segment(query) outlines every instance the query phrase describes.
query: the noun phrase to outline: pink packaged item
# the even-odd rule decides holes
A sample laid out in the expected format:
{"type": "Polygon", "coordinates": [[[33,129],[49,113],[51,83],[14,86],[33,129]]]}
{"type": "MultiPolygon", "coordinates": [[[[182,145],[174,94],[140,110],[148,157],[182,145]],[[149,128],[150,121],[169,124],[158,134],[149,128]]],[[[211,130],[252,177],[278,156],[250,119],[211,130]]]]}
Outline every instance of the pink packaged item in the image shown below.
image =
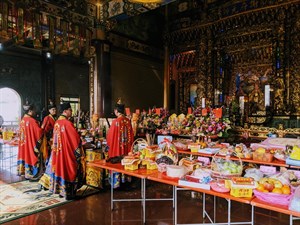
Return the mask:
{"type": "Polygon", "coordinates": [[[256,197],[261,200],[265,202],[267,202],[273,204],[288,206],[291,198],[292,196],[292,194],[288,195],[283,194],[271,193],[267,193],[256,190],[253,190],[255,197],[256,197]]]}

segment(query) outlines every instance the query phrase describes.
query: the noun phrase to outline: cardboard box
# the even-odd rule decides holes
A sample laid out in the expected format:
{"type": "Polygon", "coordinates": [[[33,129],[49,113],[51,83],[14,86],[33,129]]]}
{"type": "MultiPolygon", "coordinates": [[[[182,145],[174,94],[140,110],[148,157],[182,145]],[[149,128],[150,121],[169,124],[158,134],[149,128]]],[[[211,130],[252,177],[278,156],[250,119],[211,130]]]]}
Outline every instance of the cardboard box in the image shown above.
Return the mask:
{"type": "Polygon", "coordinates": [[[96,160],[100,160],[102,159],[101,150],[97,149],[97,150],[90,149],[86,149],[85,151],[86,153],[86,157],[85,157],[87,162],[95,161],[96,160]]]}
{"type": "Polygon", "coordinates": [[[94,167],[87,165],[86,170],[86,184],[91,186],[99,188],[103,188],[102,182],[103,176],[103,169],[95,167],[94,167]]]}

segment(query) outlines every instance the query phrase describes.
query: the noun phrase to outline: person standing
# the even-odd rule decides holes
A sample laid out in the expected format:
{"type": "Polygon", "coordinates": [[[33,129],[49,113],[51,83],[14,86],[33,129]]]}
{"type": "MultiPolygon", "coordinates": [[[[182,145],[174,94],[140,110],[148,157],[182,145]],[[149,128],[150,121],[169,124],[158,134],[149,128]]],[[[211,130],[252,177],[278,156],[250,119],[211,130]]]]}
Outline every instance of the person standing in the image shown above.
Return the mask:
{"type": "MultiPolygon", "coordinates": [[[[109,158],[112,158],[117,156],[126,155],[131,151],[131,149],[134,139],[133,131],[132,127],[131,122],[124,114],[125,109],[125,105],[123,104],[122,103],[120,98],[114,108],[114,114],[115,114],[117,118],[113,120],[111,126],[108,131],[107,138],[107,144],[109,148],[108,154],[109,158]]],[[[113,187],[116,188],[120,187],[121,181],[125,182],[125,176],[126,175],[122,174],[122,178],[121,180],[120,173],[113,173],[113,187]]],[[[128,180],[130,179],[129,177],[128,180]]]]}
{"type": "Polygon", "coordinates": [[[107,136],[107,145],[109,146],[109,150],[108,154],[110,158],[113,157],[123,155],[127,155],[131,150],[132,145],[134,140],[133,130],[132,127],[131,122],[124,114],[125,109],[125,105],[121,103],[123,102],[119,99],[114,109],[114,114],[115,114],[117,118],[113,120],[110,128],[109,129],[107,136]]]}
{"type": "Polygon", "coordinates": [[[54,193],[58,194],[68,200],[75,198],[77,189],[78,189],[84,184],[85,174],[85,158],[81,143],[80,137],[73,124],[69,119],[72,115],[72,111],[70,103],[64,103],[60,105],[60,110],[62,114],[60,116],[55,123],[53,131],[53,140],[51,157],[50,162],[51,162],[50,169],[50,184],[49,190],[54,193]]]}
{"type": "Polygon", "coordinates": [[[53,130],[56,119],[56,114],[57,110],[56,109],[56,105],[51,102],[50,103],[48,106],[48,109],[49,113],[44,119],[42,124],[41,127],[44,131],[45,136],[47,140],[47,151],[44,152],[43,155],[45,162],[46,165],[48,161],[51,153],[52,138],[53,134],[53,130]]]}
{"type": "Polygon", "coordinates": [[[46,147],[46,142],[43,142],[43,131],[40,127],[38,121],[34,118],[36,114],[36,110],[33,104],[29,104],[26,101],[26,105],[23,106],[25,113],[20,123],[19,133],[20,137],[18,149],[17,166],[17,175],[21,176],[24,175],[26,179],[33,181],[37,181],[41,176],[44,170],[43,161],[43,157],[42,153],[46,147]]]}

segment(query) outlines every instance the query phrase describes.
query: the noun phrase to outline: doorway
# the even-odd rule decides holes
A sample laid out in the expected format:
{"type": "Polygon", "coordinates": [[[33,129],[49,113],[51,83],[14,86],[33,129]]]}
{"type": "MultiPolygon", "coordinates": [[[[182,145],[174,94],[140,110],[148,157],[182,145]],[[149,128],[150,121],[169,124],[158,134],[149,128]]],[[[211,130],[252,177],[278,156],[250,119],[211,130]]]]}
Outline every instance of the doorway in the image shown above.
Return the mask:
{"type": "Polygon", "coordinates": [[[14,90],[10,88],[4,87],[6,88],[0,88],[0,116],[1,116],[3,120],[3,124],[0,126],[14,129],[19,126],[19,122],[21,118],[21,99],[19,94],[14,90]]]}

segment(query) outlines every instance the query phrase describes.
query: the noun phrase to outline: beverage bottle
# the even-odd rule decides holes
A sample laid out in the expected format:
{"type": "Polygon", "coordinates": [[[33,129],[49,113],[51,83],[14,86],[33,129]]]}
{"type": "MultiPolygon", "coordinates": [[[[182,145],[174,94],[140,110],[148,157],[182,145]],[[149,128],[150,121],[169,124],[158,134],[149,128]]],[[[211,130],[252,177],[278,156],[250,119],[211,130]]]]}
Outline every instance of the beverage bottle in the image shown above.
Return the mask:
{"type": "Polygon", "coordinates": [[[107,139],[106,138],[106,126],[104,124],[103,129],[103,138],[107,139]]]}

